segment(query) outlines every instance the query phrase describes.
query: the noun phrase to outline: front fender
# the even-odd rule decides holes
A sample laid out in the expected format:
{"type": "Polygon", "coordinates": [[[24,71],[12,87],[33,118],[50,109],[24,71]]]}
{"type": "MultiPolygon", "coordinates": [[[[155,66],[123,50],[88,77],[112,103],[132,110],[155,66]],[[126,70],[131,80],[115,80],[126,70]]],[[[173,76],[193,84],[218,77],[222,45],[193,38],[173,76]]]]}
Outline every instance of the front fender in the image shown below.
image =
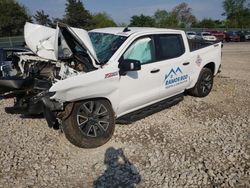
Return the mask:
{"type": "Polygon", "coordinates": [[[115,94],[118,90],[119,80],[119,74],[118,69],[100,69],[87,73],[79,75],[63,80],[57,82],[50,88],[50,92],[55,92],[55,95],[50,98],[53,99],[64,102],[71,102],[78,101],[91,98],[97,98],[101,97],[103,98],[107,98],[111,101],[115,94]]]}

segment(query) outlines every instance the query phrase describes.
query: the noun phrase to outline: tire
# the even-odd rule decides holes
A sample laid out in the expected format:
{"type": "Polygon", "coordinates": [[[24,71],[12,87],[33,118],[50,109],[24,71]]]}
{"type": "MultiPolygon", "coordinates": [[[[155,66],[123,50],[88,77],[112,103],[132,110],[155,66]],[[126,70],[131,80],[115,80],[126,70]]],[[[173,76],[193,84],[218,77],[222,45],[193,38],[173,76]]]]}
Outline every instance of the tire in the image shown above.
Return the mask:
{"type": "Polygon", "coordinates": [[[108,101],[103,99],[94,99],[75,103],[71,115],[67,119],[62,122],[62,129],[66,137],[72,144],[81,148],[93,148],[98,147],[104,144],[109,141],[112,136],[114,132],[115,126],[115,118],[114,113],[112,107],[108,101]]]}
{"type": "Polygon", "coordinates": [[[198,97],[205,97],[211,92],[213,85],[213,71],[212,73],[211,69],[204,67],[201,71],[197,82],[195,86],[189,91],[191,95],[198,97]]]}

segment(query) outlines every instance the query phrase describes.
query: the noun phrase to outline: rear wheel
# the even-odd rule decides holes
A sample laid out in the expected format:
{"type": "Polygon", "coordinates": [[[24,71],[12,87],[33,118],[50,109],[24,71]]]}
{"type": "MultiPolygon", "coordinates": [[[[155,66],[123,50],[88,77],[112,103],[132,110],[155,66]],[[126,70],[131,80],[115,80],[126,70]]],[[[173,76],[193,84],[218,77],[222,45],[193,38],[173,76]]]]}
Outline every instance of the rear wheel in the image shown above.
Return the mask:
{"type": "Polygon", "coordinates": [[[84,148],[92,148],[100,146],[106,143],[112,136],[114,132],[115,124],[114,113],[112,108],[110,104],[107,100],[99,99],[92,99],[94,100],[89,100],[81,102],[76,103],[71,114],[62,124],[62,128],[65,135],[68,140],[73,144],[79,147],[84,148]]]}
{"type": "Polygon", "coordinates": [[[204,97],[208,95],[212,89],[213,85],[213,71],[212,73],[211,69],[204,67],[201,71],[197,82],[194,88],[190,89],[191,96],[192,95],[198,97],[204,97]]]}

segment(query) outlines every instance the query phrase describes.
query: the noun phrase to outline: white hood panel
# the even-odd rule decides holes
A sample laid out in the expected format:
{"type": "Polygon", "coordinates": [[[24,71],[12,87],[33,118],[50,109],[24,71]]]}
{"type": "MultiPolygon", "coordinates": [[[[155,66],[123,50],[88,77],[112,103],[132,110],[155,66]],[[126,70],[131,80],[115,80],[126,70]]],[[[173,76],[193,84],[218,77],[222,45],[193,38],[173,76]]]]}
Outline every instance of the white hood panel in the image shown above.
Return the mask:
{"type": "Polygon", "coordinates": [[[25,41],[28,47],[36,54],[40,57],[45,58],[45,59],[56,60],[56,58],[54,50],[55,38],[56,34],[56,30],[49,27],[44,26],[30,23],[27,22],[25,25],[24,30],[24,35],[25,41]]]}
{"type": "Polygon", "coordinates": [[[94,59],[98,61],[98,59],[95,51],[90,38],[87,31],[85,30],[76,28],[68,27],[69,30],[76,35],[83,44],[83,45],[87,50],[88,48],[88,50],[90,54],[94,59]]]}
{"type": "MultiPolygon", "coordinates": [[[[57,25],[57,29],[55,29],[48,27],[36,24],[28,23],[28,21],[25,25],[24,30],[24,35],[27,46],[36,54],[40,57],[51,60],[58,60],[58,36],[60,28],[57,25]]],[[[69,27],[67,26],[62,26],[67,28],[70,33],[76,38],[87,51],[92,58],[96,60],[95,61],[99,62],[95,51],[90,38],[87,31],[83,29],[69,27]]]]}

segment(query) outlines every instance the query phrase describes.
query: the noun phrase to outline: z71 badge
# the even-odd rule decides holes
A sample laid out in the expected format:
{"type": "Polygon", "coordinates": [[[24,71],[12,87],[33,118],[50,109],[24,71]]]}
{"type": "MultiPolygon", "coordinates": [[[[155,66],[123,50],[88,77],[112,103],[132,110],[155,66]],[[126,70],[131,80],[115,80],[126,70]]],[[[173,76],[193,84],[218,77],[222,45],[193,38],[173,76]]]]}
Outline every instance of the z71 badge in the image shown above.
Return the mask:
{"type": "Polygon", "coordinates": [[[112,72],[114,73],[109,73],[105,74],[105,79],[113,77],[118,75],[118,72],[112,72]]]}

